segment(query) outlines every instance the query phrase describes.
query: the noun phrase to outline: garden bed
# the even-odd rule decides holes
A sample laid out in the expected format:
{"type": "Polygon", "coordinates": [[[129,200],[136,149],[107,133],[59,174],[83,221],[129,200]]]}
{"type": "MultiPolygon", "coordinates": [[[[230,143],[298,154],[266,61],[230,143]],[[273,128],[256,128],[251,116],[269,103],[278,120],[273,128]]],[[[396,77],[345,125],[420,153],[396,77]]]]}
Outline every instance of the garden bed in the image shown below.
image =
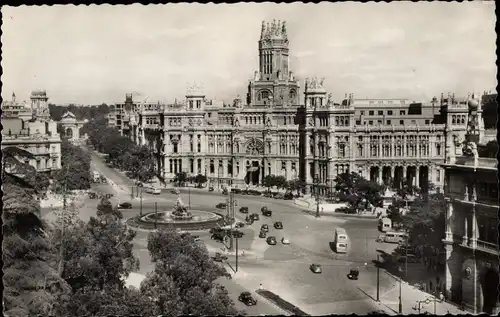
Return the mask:
{"type": "Polygon", "coordinates": [[[293,315],[300,316],[310,316],[310,315],[304,312],[294,305],[283,299],[281,297],[274,293],[270,291],[266,290],[257,290],[256,293],[271,301],[279,307],[284,310],[293,314],[293,315]]]}

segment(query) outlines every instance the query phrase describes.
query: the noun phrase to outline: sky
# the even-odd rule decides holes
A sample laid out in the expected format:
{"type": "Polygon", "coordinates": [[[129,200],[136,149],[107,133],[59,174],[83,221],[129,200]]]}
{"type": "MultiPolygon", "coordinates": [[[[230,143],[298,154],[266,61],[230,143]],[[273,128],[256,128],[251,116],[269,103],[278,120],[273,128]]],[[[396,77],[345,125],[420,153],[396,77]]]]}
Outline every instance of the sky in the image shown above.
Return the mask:
{"type": "Polygon", "coordinates": [[[290,68],[302,83],[306,77],[325,77],[325,87],[338,102],[348,93],[353,93],[356,98],[404,98],[424,100],[450,92],[463,96],[470,92],[493,91],[496,87],[496,41],[494,3],[476,2],[457,3],[431,2],[350,3],[302,4],[246,3],[230,5],[189,4],[110,6],[40,6],[2,7],[2,98],[7,99],[15,92],[18,100],[27,99],[32,90],[45,89],[52,103],[96,104],[122,102],[126,93],[133,92],[135,100],[170,101],[184,98],[186,87],[195,82],[203,87],[207,98],[230,101],[238,95],[245,99],[248,82],[258,68],[258,43],[262,21],[279,20],[287,22],[290,53],[290,68]]]}

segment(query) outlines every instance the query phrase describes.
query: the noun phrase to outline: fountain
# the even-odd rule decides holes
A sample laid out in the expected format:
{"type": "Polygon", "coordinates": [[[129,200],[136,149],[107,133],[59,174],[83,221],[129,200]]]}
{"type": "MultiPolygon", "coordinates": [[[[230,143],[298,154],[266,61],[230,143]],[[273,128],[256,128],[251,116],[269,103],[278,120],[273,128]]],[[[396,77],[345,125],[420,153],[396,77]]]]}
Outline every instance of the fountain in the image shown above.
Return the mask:
{"type": "Polygon", "coordinates": [[[127,220],[127,224],[132,227],[136,227],[144,229],[167,228],[173,228],[187,230],[195,230],[208,229],[224,225],[224,217],[220,213],[197,210],[192,210],[185,205],[182,200],[179,192],[176,202],[171,211],[151,212],[142,216],[130,218],[127,220]]]}

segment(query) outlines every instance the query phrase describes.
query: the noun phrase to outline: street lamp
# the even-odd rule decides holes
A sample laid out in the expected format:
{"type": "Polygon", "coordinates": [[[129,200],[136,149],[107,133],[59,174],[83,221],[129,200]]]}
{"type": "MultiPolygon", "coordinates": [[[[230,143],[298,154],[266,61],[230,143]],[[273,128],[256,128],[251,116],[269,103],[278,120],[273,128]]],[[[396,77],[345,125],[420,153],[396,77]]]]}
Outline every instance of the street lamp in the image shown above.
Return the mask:
{"type": "MultiPolygon", "coordinates": [[[[403,307],[402,306],[402,279],[400,276],[399,281],[399,306],[398,304],[399,310],[398,308],[399,314],[402,314],[403,307]]],[[[398,269],[401,273],[402,270],[401,267],[398,267],[398,269]]]]}
{"type": "Polygon", "coordinates": [[[319,218],[320,216],[320,209],[319,205],[320,201],[319,196],[319,175],[317,174],[315,175],[316,199],[316,218],[319,218]]]}
{"type": "Polygon", "coordinates": [[[218,178],[218,190],[220,190],[220,171],[222,167],[219,162],[218,171],[218,175],[217,180],[218,178]]]}

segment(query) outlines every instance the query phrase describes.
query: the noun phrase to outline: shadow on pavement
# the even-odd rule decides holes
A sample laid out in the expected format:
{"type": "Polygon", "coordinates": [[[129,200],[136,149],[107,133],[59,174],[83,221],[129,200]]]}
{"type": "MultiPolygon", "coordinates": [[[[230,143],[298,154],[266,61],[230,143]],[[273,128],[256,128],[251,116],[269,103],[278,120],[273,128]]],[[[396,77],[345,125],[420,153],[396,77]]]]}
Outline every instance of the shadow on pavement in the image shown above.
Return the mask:
{"type": "MultiPolygon", "coordinates": [[[[362,289],[359,287],[357,287],[357,289],[369,298],[375,302],[377,302],[375,298],[374,297],[370,295],[362,289]]],[[[393,309],[389,307],[381,302],[379,302],[383,305],[388,309],[397,314],[397,312],[393,309]]]]}

